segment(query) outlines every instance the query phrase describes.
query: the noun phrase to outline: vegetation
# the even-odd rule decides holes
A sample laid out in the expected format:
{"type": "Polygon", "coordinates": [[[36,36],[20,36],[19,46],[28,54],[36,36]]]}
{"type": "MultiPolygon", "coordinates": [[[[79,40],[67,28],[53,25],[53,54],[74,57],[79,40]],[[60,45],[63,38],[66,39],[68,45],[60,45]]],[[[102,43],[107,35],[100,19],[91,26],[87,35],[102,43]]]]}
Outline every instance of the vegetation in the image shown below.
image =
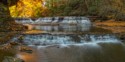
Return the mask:
{"type": "Polygon", "coordinates": [[[125,19],[125,10],[124,12],[125,3],[124,5],[125,0],[107,0],[109,1],[105,0],[19,0],[17,4],[14,6],[10,7],[11,12],[10,10],[12,16],[15,17],[38,17],[53,16],[98,16],[104,18],[112,19],[116,19],[120,20],[125,19]]]}
{"type": "Polygon", "coordinates": [[[125,5],[124,2],[125,0],[116,0],[118,1],[114,0],[107,0],[109,1],[105,0],[49,0],[45,1],[48,3],[46,4],[47,8],[52,12],[48,15],[55,16],[59,16],[57,15],[62,16],[97,16],[105,18],[114,19],[125,19],[125,13],[124,9],[125,5]]]}
{"type": "Polygon", "coordinates": [[[46,8],[44,8],[43,3],[43,1],[41,0],[19,0],[16,5],[10,7],[11,12],[10,10],[10,12],[13,17],[37,17],[44,16],[47,14],[44,14],[44,12],[46,8]]]}
{"type": "MultiPolygon", "coordinates": [[[[18,42],[7,42],[11,39],[16,35],[26,29],[27,28],[20,24],[19,24],[14,21],[13,17],[20,17],[22,18],[29,17],[33,19],[40,17],[46,17],[51,16],[49,17],[58,16],[95,16],[99,17],[103,19],[123,20],[125,20],[125,0],[0,0],[0,62],[5,59],[6,56],[15,56],[16,52],[15,49],[16,51],[15,45],[17,44],[18,46],[18,42]]],[[[123,21],[108,21],[103,22],[97,22],[93,23],[95,24],[93,28],[88,31],[83,33],[98,34],[102,34],[109,33],[107,34],[114,33],[120,33],[120,35],[118,38],[122,40],[124,43],[125,39],[125,21],[123,24],[123,21]]],[[[36,34],[41,33],[44,31],[34,30],[29,30],[31,31],[26,31],[22,33],[24,34],[36,34]]],[[[24,49],[20,51],[32,52],[32,50],[26,48],[22,48],[20,49],[24,49]]],[[[21,35],[20,37],[16,38],[18,39],[20,43],[22,42],[23,38],[21,35]]],[[[75,39],[75,36],[73,40],[78,41],[77,36],[75,39]]],[[[84,32],[80,32],[78,33],[82,33],[84,32]]],[[[108,58],[104,58],[104,60],[106,59],[108,58]]],[[[106,51],[105,49],[104,52],[106,51]]],[[[106,53],[107,54],[108,50],[106,53]]],[[[109,57],[108,59],[110,59],[109,57]]]]}
{"type": "Polygon", "coordinates": [[[18,3],[18,0],[1,0],[0,3],[0,31],[11,31],[24,30],[25,29],[24,26],[23,26],[19,24],[15,23],[14,19],[11,17],[9,7],[15,5],[17,1],[18,3]]]}

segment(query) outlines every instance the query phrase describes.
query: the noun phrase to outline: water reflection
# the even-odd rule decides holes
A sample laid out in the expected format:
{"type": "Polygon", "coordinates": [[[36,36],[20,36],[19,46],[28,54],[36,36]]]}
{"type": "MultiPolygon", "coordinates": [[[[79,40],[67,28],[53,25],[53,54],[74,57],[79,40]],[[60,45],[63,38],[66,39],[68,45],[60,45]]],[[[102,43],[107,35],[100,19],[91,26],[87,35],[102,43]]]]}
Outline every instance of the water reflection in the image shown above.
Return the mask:
{"type": "Polygon", "coordinates": [[[61,32],[59,31],[68,32],[74,32],[87,31],[91,28],[90,27],[86,25],[87,26],[83,26],[81,27],[82,26],[70,25],[64,25],[62,26],[63,25],[59,26],[45,25],[47,26],[43,25],[45,26],[41,25],[35,25],[33,29],[41,30],[45,31],[54,32],[61,32]]]}
{"type": "Polygon", "coordinates": [[[44,46],[46,47],[40,46],[29,46],[32,47],[33,53],[31,54],[19,52],[17,55],[19,55],[16,57],[19,57],[25,60],[25,62],[125,62],[125,47],[122,43],[118,42],[105,42],[107,43],[101,42],[97,42],[99,43],[89,43],[69,45],[64,44],[56,45],[44,46]]]}

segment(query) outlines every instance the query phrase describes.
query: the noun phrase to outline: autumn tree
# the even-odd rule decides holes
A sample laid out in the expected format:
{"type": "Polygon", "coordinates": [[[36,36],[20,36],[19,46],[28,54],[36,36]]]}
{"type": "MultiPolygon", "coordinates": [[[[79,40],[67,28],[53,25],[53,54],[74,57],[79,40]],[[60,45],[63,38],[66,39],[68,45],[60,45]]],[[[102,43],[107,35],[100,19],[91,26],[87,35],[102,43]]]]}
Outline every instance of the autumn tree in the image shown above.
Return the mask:
{"type": "Polygon", "coordinates": [[[46,14],[44,13],[46,10],[46,8],[44,6],[44,1],[42,0],[19,0],[16,5],[15,5],[11,7],[10,8],[10,12],[13,17],[37,17],[46,16],[46,14]]]}
{"type": "Polygon", "coordinates": [[[125,10],[124,12],[125,8],[124,10],[125,6],[125,0],[46,0],[47,5],[46,3],[46,5],[50,12],[50,16],[99,16],[103,18],[114,19],[118,19],[116,20],[121,19],[125,19],[125,10]]]}
{"type": "Polygon", "coordinates": [[[14,5],[19,1],[17,0],[0,0],[0,31],[10,31],[15,30],[13,31],[18,30],[22,30],[23,28],[23,26],[14,22],[14,19],[12,18],[10,14],[9,7],[14,5]]]}
{"type": "Polygon", "coordinates": [[[38,17],[53,16],[97,16],[108,19],[114,19],[118,20],[121,19],[125,19],[125,10],[124,12],[125,3],[124,5],[125,0],[107,0],[109,1],[105,0],[19,0],[17,4],[13,6],[10,7],[10,12],[11,16],[16,17],[38,17]]]}

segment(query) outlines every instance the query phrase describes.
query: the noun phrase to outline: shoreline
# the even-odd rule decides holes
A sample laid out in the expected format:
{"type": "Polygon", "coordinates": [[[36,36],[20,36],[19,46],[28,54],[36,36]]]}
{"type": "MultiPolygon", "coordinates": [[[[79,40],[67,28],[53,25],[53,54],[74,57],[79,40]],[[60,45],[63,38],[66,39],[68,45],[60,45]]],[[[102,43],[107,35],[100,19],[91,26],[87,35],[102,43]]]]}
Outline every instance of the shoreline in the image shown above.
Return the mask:
{"type": "Polygon", "coordinates": [[[97,27],[110,30],[113,32],[111,33],[124,33],[125,35],[125,21],[117,21],[111,20],[107,20],[102,22],[98,21],[92,22],[95,27],[97,27]]]}

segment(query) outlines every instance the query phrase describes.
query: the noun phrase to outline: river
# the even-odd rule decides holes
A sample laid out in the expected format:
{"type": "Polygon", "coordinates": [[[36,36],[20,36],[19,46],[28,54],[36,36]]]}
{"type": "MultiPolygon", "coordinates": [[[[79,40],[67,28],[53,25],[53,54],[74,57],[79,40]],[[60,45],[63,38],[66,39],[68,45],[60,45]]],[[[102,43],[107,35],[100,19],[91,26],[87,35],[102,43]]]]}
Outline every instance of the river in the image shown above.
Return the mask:
{"type": "MultiPolygon", "coordinates": [[[[18,51],[16,55],[16,57],[23,59],[26,62],[125,62],[125,44],[120,41],[115,35],[111,34],[92,34],[88,33],[80,34],[76,34],[79,32],[86,32],[92,29],[91,26],[92,28],[91,22],[87,19],[79,19],[84,21],[82,22],[76,22],[79,20],[75,21],[74,23],[74,19],[70,18],[69,19],[68,21],[73,21],[73,22],[69,22],[65,21],[68,18],[64,18],[63,22],[59,23],[56,23],[57,25],[50,24],[50,22],[52,23],[49,19],[45,18],[43,18],[42,21],[39,19],[35,22],[28,23],[24,22],[22,22],[30,25],[34,28],[31,29],[35,29],[48,32],[50,33],[38,34],[22,34],[23,38],[21,41],[22,44],[28,48],[34,51],[32,52],[34,53],[29,53],[18,51]],[[45,19],[49,20],[47,21],[49,22],[45,22],[44,21],[44,20],[45,19]],[[44,23],[45,24],[43,25],[43,21],[44,23]],[[73,20],[70,20],[71,19],[73,20]],[[38,22],[39,21],[41,22],[38,22]],[[71,23],[73,24],[70,24],[71,23]],[[70,33],[71,32],[73,33],[70,33]]],[[[12,40],[17,41],[18,41],[17,37],[16,37],[12,40]]],[[[20,45],[19,47],[21,47],[20,45]]]]}

